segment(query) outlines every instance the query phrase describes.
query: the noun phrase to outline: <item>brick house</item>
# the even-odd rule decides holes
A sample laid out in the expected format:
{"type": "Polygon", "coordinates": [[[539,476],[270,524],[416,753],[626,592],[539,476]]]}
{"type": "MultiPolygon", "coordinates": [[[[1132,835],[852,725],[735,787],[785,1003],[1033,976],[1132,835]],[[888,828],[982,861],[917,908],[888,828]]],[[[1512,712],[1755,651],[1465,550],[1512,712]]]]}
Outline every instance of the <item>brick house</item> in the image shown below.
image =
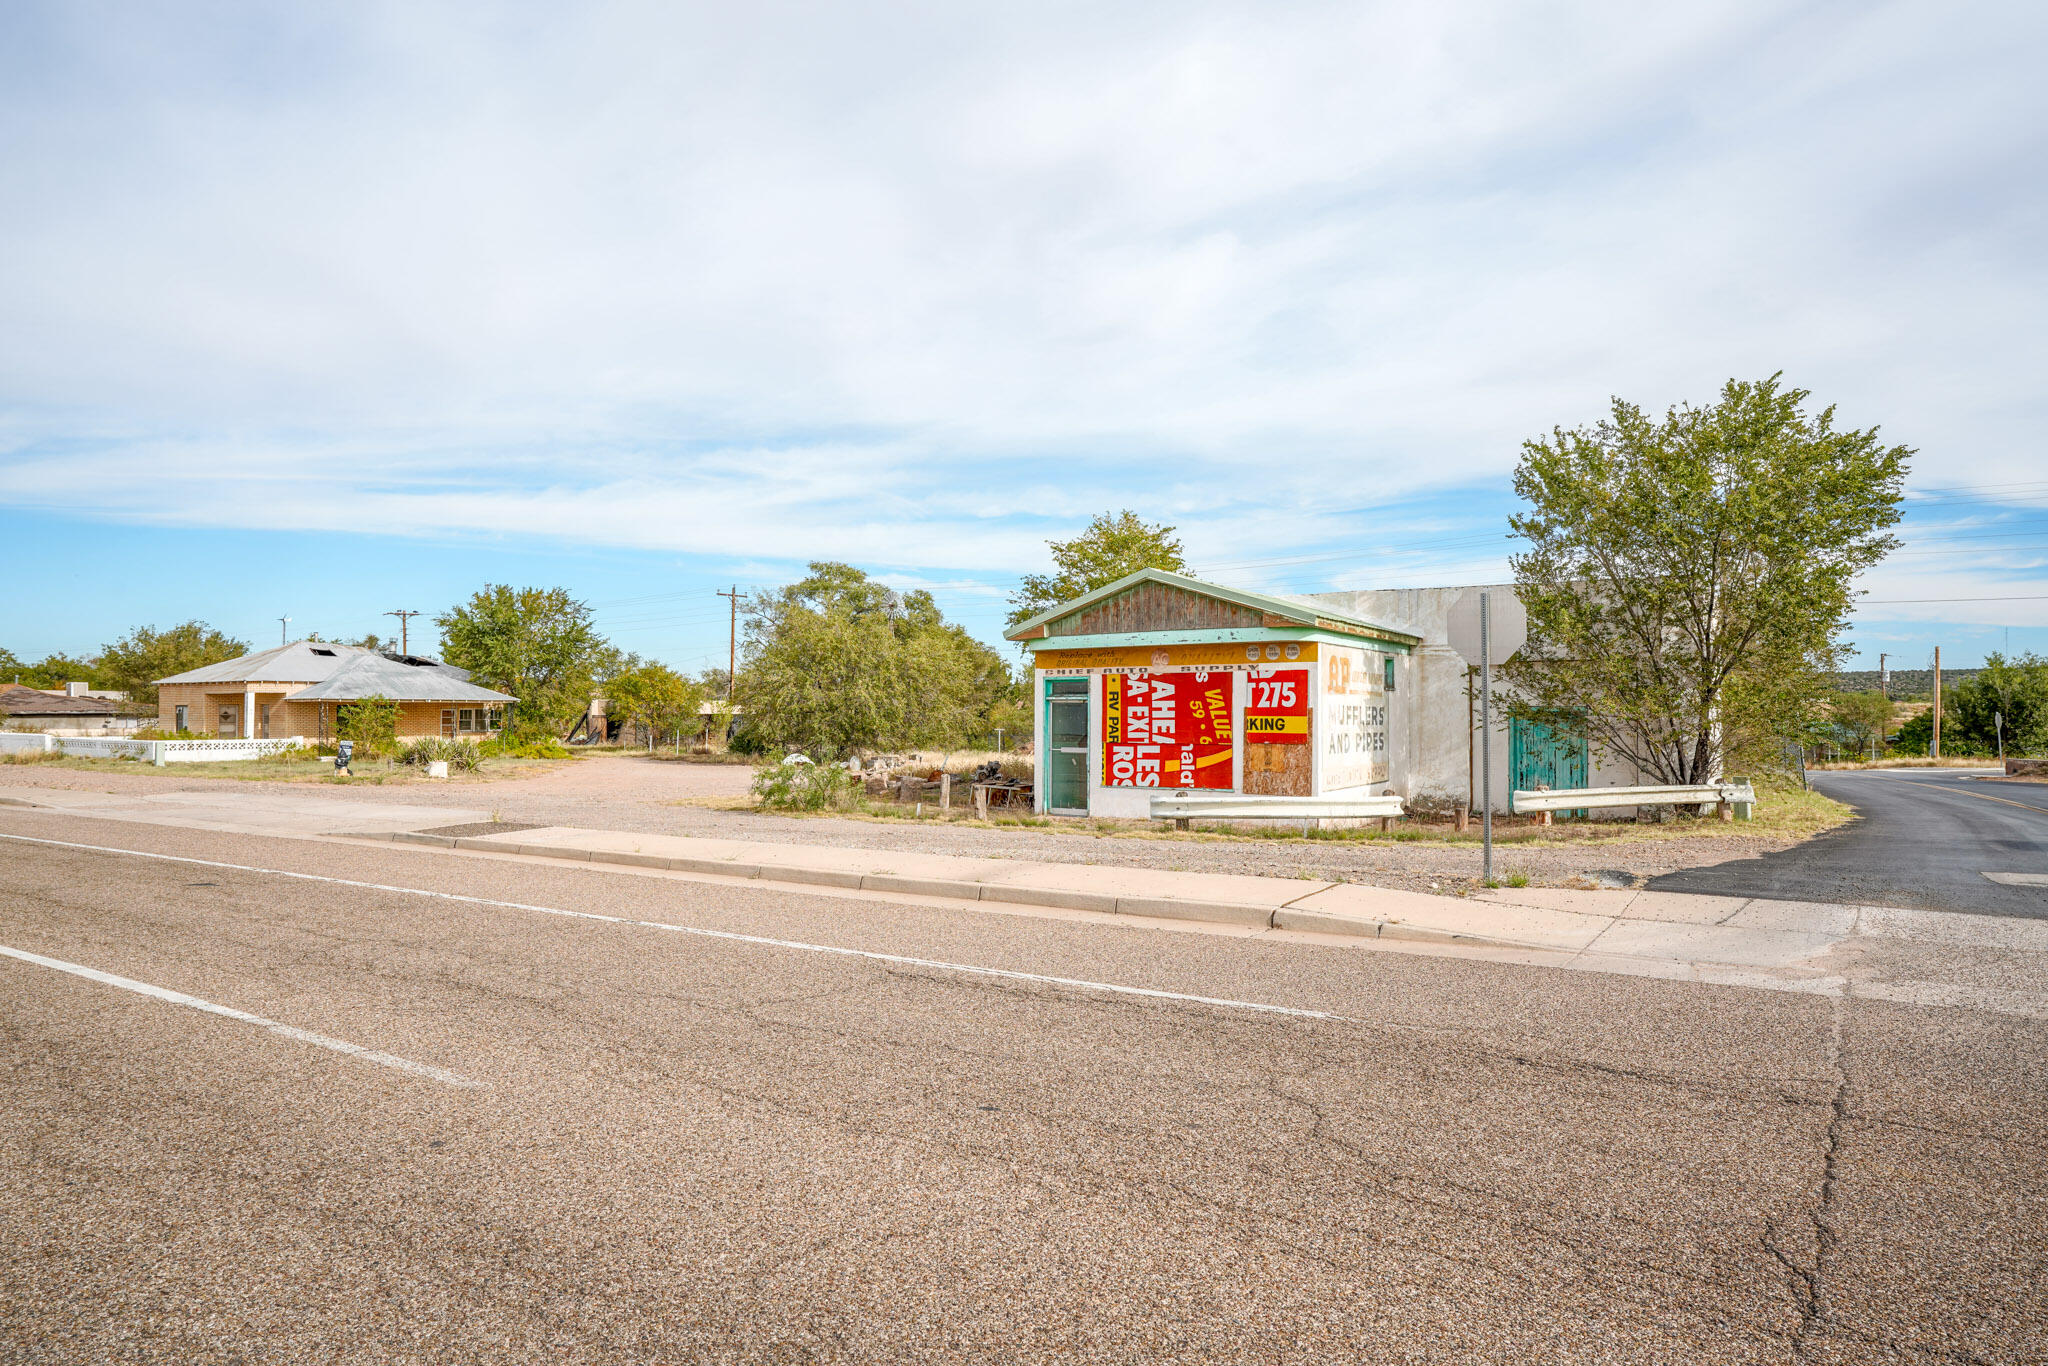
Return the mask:
{"type": "Polygon", "coordinates": [[[352,703],[375,696],[400,703],[396,732],[402,737],[489,737],[501,728],[504,710],[517,699],[470,682],[468,672],[423,656],[388,654],[336,643],[304,640],[157,680],[159,725],[162,729],[234,738],[334,737],[338,715],[352,703]]]}

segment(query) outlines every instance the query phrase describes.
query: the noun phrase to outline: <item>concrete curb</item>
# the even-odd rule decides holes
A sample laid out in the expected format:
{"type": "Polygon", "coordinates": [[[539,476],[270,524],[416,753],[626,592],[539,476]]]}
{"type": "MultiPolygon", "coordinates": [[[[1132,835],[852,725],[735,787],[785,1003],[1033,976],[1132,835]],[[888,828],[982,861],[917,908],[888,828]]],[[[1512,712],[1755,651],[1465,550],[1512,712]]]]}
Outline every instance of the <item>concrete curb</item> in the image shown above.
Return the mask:
{"type": "MultiPolygon", "coordinates": [[[[1020,906],[1308,932],[1351,937],[1522,949],[1556,947],[1518,939],[1281,906],[1158,897],[1136,897],[1081,890],[788,865],[516,843],[491,837],[454,837],[417,831],[332,832],[327,838],[406,844],[429,848],[516,855],[560,861],[660,870],[793,886],[816,886],[1020,906]]],[[[33,807],[38,803],[0,795],[0,804],[33,807]]]]}
{"type": "Polygon", "coordinates": [[[1311,932],[1359,937],[1527,948],[1522,941],[1258,904],[1126,896],[1084,891],[810,867],[767,864],[504,842],[485,837],[449,837],[420,832],[378,832],[340,836],[446,848],[711,875],[791,885],[825,886],[930,897],[1311,932]]]}

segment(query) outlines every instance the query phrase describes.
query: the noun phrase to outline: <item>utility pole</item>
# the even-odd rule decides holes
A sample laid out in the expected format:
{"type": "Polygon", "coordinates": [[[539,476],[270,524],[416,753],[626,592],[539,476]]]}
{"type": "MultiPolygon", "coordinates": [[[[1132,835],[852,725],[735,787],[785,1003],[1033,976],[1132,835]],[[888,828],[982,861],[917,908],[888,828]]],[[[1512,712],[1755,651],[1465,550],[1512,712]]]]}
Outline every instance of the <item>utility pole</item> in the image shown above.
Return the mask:
{"type": "Polygon", "coordinates": [[[736,665],[736,634],[738,593],[736,583],[730,591],[720,591],[715,595],[727,597],[730,601],[731,617],[729,632],[729,658],[727,695],[728,709],[728,725],[732,722],[732,711],[736,665]]]}
{"type": "Polygon", "coordinates": [[[1941,757],[1942,683],[1940,656],[1940,647],[1936,646],[1933,653],[1933,709],[1931,757],[1937,760],[1941,757]]]}
{"type": "Polygon", "coordinates": [[[409,619],[413,616],[421,615],[421,611],[413,610],[398,609],[384,613],[399,618],[401,625],[401,655],[409,655],[409,619]]]}
{"type": "Polygon", "coordinates": [[[1880,652],[1880,693],[1888,699],[1888,670],[1886,664],[1888,653],[1880,652]]]}
{"type": "Polygon", "coordinates": [[[282,646],[288,643],[288,624],[291,619],[289,616],[280,616],[280,644],[282,646]]]}

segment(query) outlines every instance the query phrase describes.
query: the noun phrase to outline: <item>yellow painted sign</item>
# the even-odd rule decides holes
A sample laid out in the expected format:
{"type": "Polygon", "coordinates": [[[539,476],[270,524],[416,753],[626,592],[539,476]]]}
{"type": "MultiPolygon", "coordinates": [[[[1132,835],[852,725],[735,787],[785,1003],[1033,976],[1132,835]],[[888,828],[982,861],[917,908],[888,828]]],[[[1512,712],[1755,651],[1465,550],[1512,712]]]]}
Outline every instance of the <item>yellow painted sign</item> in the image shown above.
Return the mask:
{"type": "Polygon", "coordinates": [[[1071,669],[1225,669],[1240,671],[1274,664],[1317,660],[1316,642],[1272,642],[1223,643],[1144,647],[1111,647],[1077,650],[1040,650],[1034,655],[1033,667],[1042,670],[1071,669]]]}

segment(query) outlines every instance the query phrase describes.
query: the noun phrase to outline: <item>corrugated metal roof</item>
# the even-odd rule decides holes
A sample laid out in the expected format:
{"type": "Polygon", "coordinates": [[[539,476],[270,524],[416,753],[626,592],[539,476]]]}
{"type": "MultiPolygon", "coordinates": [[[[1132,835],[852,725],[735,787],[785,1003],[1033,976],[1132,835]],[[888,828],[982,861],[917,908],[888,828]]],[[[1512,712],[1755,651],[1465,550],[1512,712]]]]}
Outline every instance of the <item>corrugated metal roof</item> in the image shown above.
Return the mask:
{"type": "Polygon", "coordinates": [[[104,698],[65,696],[14,684],[0,685],[0,715],[31,716],[104,716],[121,714],[130,709],[120,703],[104,698]]]}
{"type": "Polygon", "coordinates": [[[455,675],[456,671],[438,665],[410,664],[365,651],[361,651],[326,678],[287,696],[288,701],[353,701],[375,696],[397,701],[511,704],[516,698],[479,686],[455,675]]]}
{"type": "Polygon", "coordinates": [[[316,682],[325,679],[351,660],[373,652],[358,647],[334,643],[301,640],[279,647],[204,666],[155,681],[160,684],[262,681],[267,682],[316,682]]]}
{"type": "Polygon", "coordinates": [[[1396,631],[1325,602],[1291,595],[1278,595],[1231,588],[1160,569],[1145,568],[1035,615],[1004,632],[1007,639],[1015,641],[1029,639],[1038,628],[1082,610],[1144,581],[1161,583],[1313,627],[1320,622],[1332,622],[1410,640],[1408,633],[1396,631]]]}

